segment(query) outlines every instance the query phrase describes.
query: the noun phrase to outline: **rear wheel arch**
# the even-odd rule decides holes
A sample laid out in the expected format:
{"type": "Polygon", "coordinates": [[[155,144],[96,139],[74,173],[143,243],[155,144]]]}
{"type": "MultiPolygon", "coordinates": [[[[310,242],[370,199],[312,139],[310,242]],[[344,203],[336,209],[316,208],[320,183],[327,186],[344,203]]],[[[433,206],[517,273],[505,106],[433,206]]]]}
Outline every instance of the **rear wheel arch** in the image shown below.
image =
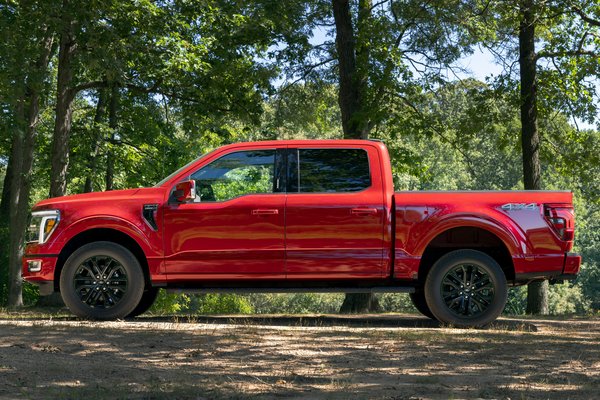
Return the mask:
{"type": "Polygon", "coordinates": [[[494,259],[500,266],[505,275],[507,281],[511,281],[515,279],[515,269],[511,253],[505,241],[495,233],[483,228],[475,226],[462,226],[445,230],[433,238],[427,245],[421,257],[418,273],[418,279],[421,284],[424,284],[428,274],[435,263],[441,258],[452,251],[459,250],[475,250],[483,252],[494,259]]]}
{"type": "Polygon", "coordinates": [[[138,261],[144,274],[144,284],[146,289],[151,288],[151,282],[148,263],[146,256],[142,248],[134,238],[127,234],[116,229],[106,228],[94,228],[82,232],[74,236],[68,241],[59,254],[56,265],[54,275],[54,290],[59,291],[60,276],[66,261],[76,250],[89,243],[102,241],[115,243],[124,247],[134,255],[138,261]]]}

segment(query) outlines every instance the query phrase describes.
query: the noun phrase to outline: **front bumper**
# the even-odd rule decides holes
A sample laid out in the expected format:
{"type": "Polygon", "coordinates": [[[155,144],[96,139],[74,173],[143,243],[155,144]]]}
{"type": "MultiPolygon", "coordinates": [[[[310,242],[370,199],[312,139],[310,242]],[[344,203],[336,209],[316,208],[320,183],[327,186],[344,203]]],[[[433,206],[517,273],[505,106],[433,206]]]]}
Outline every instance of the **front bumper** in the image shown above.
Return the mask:
{"type": "Polygon", "coordinates": [[[22,276],[25,281],[37,285],[40,289],[40,295],[48,295],[54,292],[54,277],[55,267],[58,259],[58,255],[50,254],[26,254],[22,260],[22,276]]]}

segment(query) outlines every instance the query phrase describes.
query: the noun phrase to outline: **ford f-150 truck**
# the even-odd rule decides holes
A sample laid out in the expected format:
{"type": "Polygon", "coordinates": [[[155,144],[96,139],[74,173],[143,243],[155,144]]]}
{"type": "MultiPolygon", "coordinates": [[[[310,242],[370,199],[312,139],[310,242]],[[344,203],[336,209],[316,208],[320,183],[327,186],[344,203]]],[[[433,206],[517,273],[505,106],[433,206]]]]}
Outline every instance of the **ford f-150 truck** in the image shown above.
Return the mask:
{"type": "Polygon", "coordinates": [[[409,292],[415,307],[429,317],[458,326],[484,326],[497,318],[505,306],[508,287],[545,279],[560,281],[576,277],[582,258],[571,252],[574,236],[574,216],[571,192],[528,191],[394,192],[389,154],[383,142],[364,140],[313,140],[242,143],[221,147],[188,164],[153,187],[73,195],[40,201],[32,210],[22,271],[25,280],[40,286],[41,295],[59,291],[70,310],[78,316],[97,319],[114,319],[140,315],[153,304],[159,288],[196,291],[347,292],[409,292]]]}

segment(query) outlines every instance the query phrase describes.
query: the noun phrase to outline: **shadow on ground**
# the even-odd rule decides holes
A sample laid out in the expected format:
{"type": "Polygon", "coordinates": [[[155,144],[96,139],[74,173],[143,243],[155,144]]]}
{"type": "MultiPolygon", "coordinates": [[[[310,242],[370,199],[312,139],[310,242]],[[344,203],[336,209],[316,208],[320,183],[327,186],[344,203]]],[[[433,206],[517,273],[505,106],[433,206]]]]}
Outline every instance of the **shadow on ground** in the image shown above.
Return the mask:
{"type": "MultiPolygon", "coordinates": [[[[186,315],[177,317],[177,322],[188,323],[224,324],[245,325],[276,326],[333,327],[378,327],[401,328],[436,328],[449,327],[436,321],[424,317],[414,316],[384,314],[384,315],[258,315],[216,315],[206,316],[186,315]]],[[[532,323],[520,320],[499,320],[482,329],[489,329],[513,331],[522,331],[533,332],[537,331],[537,327],[532,323]]],[[[142,317],[131,319],[132,321],[172,322],[174,318],[170,316],[158,317],[142,317]]]]}
{"type": "MultiPolygon", "coordinates": [[[[144,315],[134,318],[126,319],[125,322],[190,323],[244,325],[271,326],[320,327],[364,327],[413,328],[445,328],[450,327],[433,320],[422,316],[390,314],[308,315],[262,315],[174,315],[160,316],[144,315]]],[[[512,319],[502,319],[496,321],[483,329],[536,332],[537,328],[535,324],[524,320],[512,319]]],[[[58,321],[83,321],[84,319],[66,316],[40,316],[35,314],[27,315],[20,314],[16,316],[4,316],[0,315],[0,320],[43,321],[47,320],[58,321]]]]}
{"type": "Polygon", "coordinates": [[[425,318],[403,315],[348,316],[226,316],[148,317],[116,322],[97,322],[72,319],[0,319],[0,398],[82,398],[197,399],[232,398],[251,399],[281,397],[316,399],[504,398],[589,399],[597,395],[600,373],[600,321],[501,320],[494,326],[486,330],[449,329],[425,318]]]}

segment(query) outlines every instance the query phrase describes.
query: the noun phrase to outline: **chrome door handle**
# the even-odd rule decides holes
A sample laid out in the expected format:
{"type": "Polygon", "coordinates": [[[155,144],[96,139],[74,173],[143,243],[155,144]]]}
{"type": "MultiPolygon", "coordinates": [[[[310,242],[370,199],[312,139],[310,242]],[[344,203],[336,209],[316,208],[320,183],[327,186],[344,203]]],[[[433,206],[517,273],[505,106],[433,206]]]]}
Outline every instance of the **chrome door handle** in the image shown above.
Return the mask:
{"type": "Polygon", "coordinates": [[[279,213],[278,209],[254,209],[256,210],[252,210],[252,215],[276,215],[279,213]]]}
{"type": "Polygon", "coordinates": [[[369,215],[374,215],[378,213],[378,210],[375,208],[354,208],[352,209],[351,210],[351,214],[356,215],[362,215],[360,216],[369,215]]]}

